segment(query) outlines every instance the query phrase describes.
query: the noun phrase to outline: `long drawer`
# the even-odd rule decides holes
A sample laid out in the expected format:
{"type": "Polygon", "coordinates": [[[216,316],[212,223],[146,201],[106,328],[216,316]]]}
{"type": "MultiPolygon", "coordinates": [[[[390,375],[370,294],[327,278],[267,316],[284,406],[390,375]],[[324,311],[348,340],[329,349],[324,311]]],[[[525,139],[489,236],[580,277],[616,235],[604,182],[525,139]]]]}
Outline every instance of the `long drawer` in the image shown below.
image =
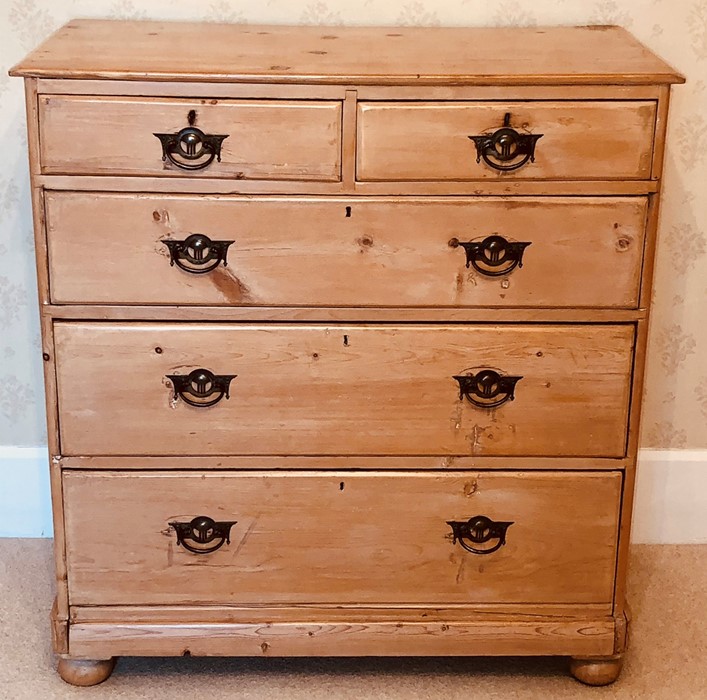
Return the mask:
{"type": "Polygon", "coordinates": [[[41,159],[42,172],[48,174],[141,175],[181,177],[201,176],[218,178],[243,179],[338,181],[341,175],[341,102],[255,100],[194,100],[182,99],[43,95],[39,98],[41,159]]]}
{"type": "Polygon", "coordinates": [[[624,456],[634,333],[633,325],[282,325],[56,322],[55,331],[61,446],[63,455],[377,455],[624,456]]]}
{"type": "Polygon", "coordinates": [[[500,198],[371,198],[213,197],[63,192],[47,192],[45,198],[52,300],[56,303],[351,306],[635,307],[638,302],[647,203],[645,198],[578,197],[500,198]],[[135,284],[135,279],[149,279],[151,284],[135,284]]]}
{"type": "Polygon", "coordinates": [[[650,178],[657,104],[652,101],[521,101],[515,102],[360,102],[358,109],[357,176],[359,180],[440,181],[510,178],[523,179],[645,179],[650,178]]]}
{"type": "Polygon", "coordinates": [[[68,573],[71,605],[146,604],[360,604],[373,603],[416,604],[555,603],[571,605],[603,604],[608,615],[612,602],[621,478],[619,472],[585,473],[398,473],[382,476],[373,472],[233,473],[136,472],[128,474],[116,472],[70,472],[63,474],[68,573]]]}

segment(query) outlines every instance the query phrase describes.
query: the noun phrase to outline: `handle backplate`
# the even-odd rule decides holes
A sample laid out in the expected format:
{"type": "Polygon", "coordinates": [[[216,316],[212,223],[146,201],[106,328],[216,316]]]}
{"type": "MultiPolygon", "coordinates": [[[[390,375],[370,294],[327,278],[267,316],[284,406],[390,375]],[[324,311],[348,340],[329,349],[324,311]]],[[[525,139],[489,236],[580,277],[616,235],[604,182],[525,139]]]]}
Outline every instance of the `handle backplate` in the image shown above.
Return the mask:
{"type": "Polygon", "coordinates": [[[189,170],[199,170],[208,167],[215,159],[220,163],[222,143],[230,135],[217,135],[207,134],[195,126],[190,125],[175,133],[153,133],[160,140],[162,147],[162,161],[168,160],[180,169],[189,170]]]}
{"type": "Polygon", "coordinates": [[[225,543],[230,545],[230,530],[238,521],[224,521],[218,522],[207,516],[197,516],[189,522],[170,521],[169,525],[175,530],[177,538],[177,544],[185,547],[188,551],[198,554],[207,554],[217,550],[225,543]]]}
{"type": "Polygon", "coordinates": [[[514,393],[517,382],[524,377],[520,376],[502,375],[492,369],[482,369],[477,372],[452,376],[459,383],[460,393],[460,400],[464,398],[477,407],[488,409],[497,407],[508,401],[513,401],[515,397],[514,393]]]}
{"type": "Polygon", "coordinates": [[[510,521],[494,521],[484,515],[477,515],[466,521],[447,521],[448,525],[452,528],[453,544],[459,543],[466,551],[475,554],[489,554],[496,551],[505,544],[507,529],[514,523],[510,521]],[[497,540],[493,545],[487,548],[475,546],[485,544],[493,540],[497,540]]]}
{"type": "Polygon", "coordinates": [[[238,375],[216,375],[209,370],[201,368],[194,370],[187,375],[165,375],[172,384],[174,392],[174,399],[180,398],[188,404],[198,408],[210,407],[217,403],[223,398],[229,399],[230,382],[238,375]]]}
{"type": "Polygon", "coordinates": [[[193,274],[204,274],[212,271],[221,263],[227,267],[227,255],[229,246],[235,242],[231,240],[213,240],[202,234],[192,234],[183,240],[164,239],[160,240],[168,249],[170,253],[170,265],[175,265],[186,272],[193,274]]]}
{"type": "Polygon", "coordinates": [[[523,255],[526,248],[531,245],[531,242],[524,242],[510,241],[497,234],[493,234],[480,241],[460,241],[456,238],[452,238],[449,242],[450,247],[463,247],[466,254],[466,267],[473,266],[480,274],[491,277],[503,276],[509,273],[517,267],[521,268],[523,264],[523,255]]]}
{"type": "Polygon", "coordinates": [[[483,159],[486,164],[498,171],[507,172],[519,169],[528,162],[534,162],[536,143],[544,134],[533,134],[519,132],[510,126],[511,113],[506,113],[504,117],[504,125],[491,134],[485,134],[467,137],[475,142],[477,153],[477,164],[483,159]]]}

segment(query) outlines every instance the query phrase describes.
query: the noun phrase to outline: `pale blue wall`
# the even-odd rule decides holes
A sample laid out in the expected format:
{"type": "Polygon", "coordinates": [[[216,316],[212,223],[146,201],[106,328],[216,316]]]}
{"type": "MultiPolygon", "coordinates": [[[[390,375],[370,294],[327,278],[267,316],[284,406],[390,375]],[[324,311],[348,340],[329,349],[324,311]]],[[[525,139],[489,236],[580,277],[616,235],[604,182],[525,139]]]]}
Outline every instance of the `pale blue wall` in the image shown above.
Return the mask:
{"type": "Polygon", "coordinates": [[[49,482],[48,454],[46,448],[36,447],[0,447],[0,537],[51,537],[53,533],[51,518],[51,504],[49,482]]]}

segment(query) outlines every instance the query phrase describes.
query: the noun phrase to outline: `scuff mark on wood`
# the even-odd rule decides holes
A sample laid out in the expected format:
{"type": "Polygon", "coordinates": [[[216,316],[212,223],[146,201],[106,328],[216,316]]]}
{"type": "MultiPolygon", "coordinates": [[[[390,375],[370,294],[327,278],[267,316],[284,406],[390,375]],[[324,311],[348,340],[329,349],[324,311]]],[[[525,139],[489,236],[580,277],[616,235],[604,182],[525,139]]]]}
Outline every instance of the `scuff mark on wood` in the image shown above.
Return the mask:
{"type": "Polygon", "coordinates": [[[241,304],[250,302],[254,302],[251,289],[241,280],[240,280],[230,268],[220,265],[209,274],[209,278],[214,285],[227,301],[234,304],[241,304]]]}
{"type": "Polygon", "coordinates": [[[457,295],[461,295],[464,290],[464,276],[462,272],[458,272],[456,276],[455,289],[457,295]]]}
{"type": "Polygon", "coordinates": [[[470,497],[478,491],[478,484],[477,480],[473,480],[464,484],[463,492],[465,497],[470,497]]]}
{"type": "Polygon", "coordinates": [[[466,435],[466,439],[470,444],[471,455],[475,455],[482,450],[481,438],[483,437],[486,432],[487,428],[482,427],[477,424],[473,426],[472,432],[466,435]]]}
{"type": "Polygon", "coordinates": [[[454,406],[454,408],[450,419],[454,432],[458,432],[461,428],[463,415],[463,405],[461,401],[457,401],[454,406]]]}
{"type": "Polygon", "coordinates": [[[462,557],[460,561],[455,579],[456,583],[459,584],[463,582],[464,578],[464,571],[467,559],[466,557],[462,557]]]}
{"type": "Polygon", "coordinates": [[[246,543],[256,526],[262,514],[258,513],[253,520],[247,529],[245,533],[238,544],[233,553],[233,559],[237,556],[246,543]]]}

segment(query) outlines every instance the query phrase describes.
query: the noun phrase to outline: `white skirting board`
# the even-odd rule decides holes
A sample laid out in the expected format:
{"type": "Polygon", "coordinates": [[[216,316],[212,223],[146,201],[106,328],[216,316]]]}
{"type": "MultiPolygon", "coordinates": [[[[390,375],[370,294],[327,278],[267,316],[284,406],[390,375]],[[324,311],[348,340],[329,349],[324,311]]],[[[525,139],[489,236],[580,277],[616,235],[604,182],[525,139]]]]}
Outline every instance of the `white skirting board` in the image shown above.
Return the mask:
{"type": "MultiPolygon", "coordinates": [[[[632,541],[636,543],[659,544],[707,544],[707,450],[640,450],[632,541]]],[[[52,537],[47,450],[42,447],[0,447],[0,537],[52,537]]]]}

